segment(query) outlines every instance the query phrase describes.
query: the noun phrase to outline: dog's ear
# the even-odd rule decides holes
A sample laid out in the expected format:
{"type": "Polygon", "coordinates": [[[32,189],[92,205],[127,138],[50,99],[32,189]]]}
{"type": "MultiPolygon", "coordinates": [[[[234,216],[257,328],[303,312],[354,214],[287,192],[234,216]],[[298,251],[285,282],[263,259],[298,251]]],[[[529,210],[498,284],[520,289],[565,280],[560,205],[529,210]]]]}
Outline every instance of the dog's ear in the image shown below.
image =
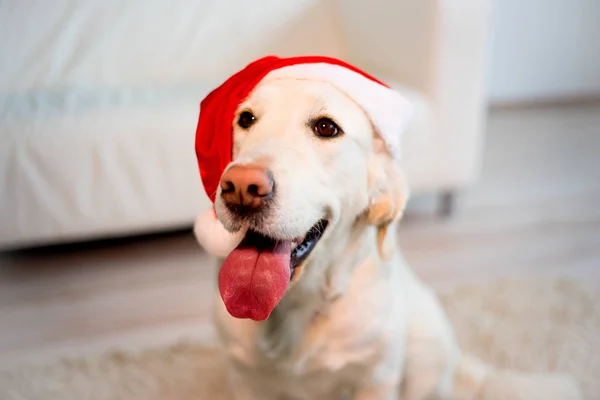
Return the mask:
{"type": "Polygon", "coordinates": [[[395,247],[395,224],[403,215],[409,195],[409,189],[403,172],[397,163],[390,155],[381,140],[376,137],[373,153],[369,163],[369,207],[367,211],[367,220],[369,224],[377,226],[377,235],[378,249],[382,259],[387,260],[393,254],[395,247]]]}

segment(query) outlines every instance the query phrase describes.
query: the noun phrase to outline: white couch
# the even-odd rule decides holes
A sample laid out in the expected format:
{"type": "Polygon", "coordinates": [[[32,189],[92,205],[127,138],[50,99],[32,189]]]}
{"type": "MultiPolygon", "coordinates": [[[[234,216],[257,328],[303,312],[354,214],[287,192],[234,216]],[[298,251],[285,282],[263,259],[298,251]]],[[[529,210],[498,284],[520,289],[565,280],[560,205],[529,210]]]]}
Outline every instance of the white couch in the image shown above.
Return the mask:
{"type": "Polygon", "coordinates": [[[228,0],[124,1],[66,0],[1,1],[0,5],[0,249],[102,238],[190,226],[198,212],[209,206],[198,175],[193,146],[200,100],[226,77],[256,58],[267,54],[290,55],[318,54],[343,58],[392,84],[413,102],[417,112],[405,139],[404,163],[415,193],[458,189],[477,180],[484,114],[484,69],[489,11],[488,0],[329,0],[258,1],[228,0]]]}

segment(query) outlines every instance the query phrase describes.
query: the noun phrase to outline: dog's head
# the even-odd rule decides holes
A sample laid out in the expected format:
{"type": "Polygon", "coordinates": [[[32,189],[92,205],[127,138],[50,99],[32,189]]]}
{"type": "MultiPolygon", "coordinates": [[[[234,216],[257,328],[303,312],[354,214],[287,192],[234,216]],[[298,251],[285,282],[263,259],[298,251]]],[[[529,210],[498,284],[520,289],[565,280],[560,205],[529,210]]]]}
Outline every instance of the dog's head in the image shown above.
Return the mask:
{"type": "Polygon", "coordinates": [[[215,210],[224,227],[231,232],[242,230],[246,233],[241,243],[224,261],[219,278],[222,296],[230,313],[237,317],[248,317],[259,320],[266,318],[291,284],[301,284],[304,276],[319,276],[318,270],[303,274],[313,268],[325,268],[339,256],[328,243],[344,243],[357,223],[376,226],[379,232],[377,245],[382,257],[388,257],[390,249],[385,246],[386,233],[389,225],[402,215],[408,196],[408,191],[400,170],[363,109],[343,92],[326,82],[292,79],[274,79],[260,85],[237,109],[233,122],[233,144],[232,161],[222,174],[215,200],[215,210]]]}

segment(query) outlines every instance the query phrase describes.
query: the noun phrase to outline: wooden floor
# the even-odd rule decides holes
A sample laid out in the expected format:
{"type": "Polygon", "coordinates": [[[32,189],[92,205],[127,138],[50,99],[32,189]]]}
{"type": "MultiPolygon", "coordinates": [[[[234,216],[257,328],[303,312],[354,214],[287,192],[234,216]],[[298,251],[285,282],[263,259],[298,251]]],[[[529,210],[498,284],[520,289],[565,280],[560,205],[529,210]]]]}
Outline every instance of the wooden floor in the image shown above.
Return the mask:
{"type": "MultiPolygon", "coordinates": [[[[496,279],[507,276],[556,274],[573,275],[600,285],[600,103],[575,106],[491,112],[489,120],[481,183],[459,195],[456,214],[443,221],[431,215],[432,198],[417,198],[412,201],[409,212],[401,226],[401,241],[406,257],[423,279],[439,287],[480,279],[496,279]]],[[[81,355],[117,347],[128,349],[171,342],[177,338],[202,338],[211,335],[208,313],[214,273],[189,232],[125,241],[0,255],[0,367],[24,361],[43,361],[58,354],[81,355]]]]}

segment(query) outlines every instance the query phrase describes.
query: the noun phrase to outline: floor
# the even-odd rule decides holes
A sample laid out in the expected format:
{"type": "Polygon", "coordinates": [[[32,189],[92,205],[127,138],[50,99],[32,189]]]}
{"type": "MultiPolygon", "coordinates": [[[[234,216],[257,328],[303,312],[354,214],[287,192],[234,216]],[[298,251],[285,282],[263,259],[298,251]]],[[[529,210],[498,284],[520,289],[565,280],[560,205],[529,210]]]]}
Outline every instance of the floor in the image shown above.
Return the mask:
{"type": "MultiPolygon", "coordinates": [[[[458,195],[456,212],[448,219],[436,218],[432,212],[434,198],[415,198],[401,226],[400,240],[407,258],[422,278],[438,287],[482,279],[496,279],[508,276],[556,274],[576,276],[600,285],[600,103],[584,105],[492,111],[489,118],[481,183],[458,195]]],[[[20,362],[41,362],[57,355],[78,355],[117,347],[131,349],[171,342],[180,337],[206,338],[211,336],[209,309],[214,273],[189,231],[150,237],[0,255],[0,367],[20,362]]]]}

